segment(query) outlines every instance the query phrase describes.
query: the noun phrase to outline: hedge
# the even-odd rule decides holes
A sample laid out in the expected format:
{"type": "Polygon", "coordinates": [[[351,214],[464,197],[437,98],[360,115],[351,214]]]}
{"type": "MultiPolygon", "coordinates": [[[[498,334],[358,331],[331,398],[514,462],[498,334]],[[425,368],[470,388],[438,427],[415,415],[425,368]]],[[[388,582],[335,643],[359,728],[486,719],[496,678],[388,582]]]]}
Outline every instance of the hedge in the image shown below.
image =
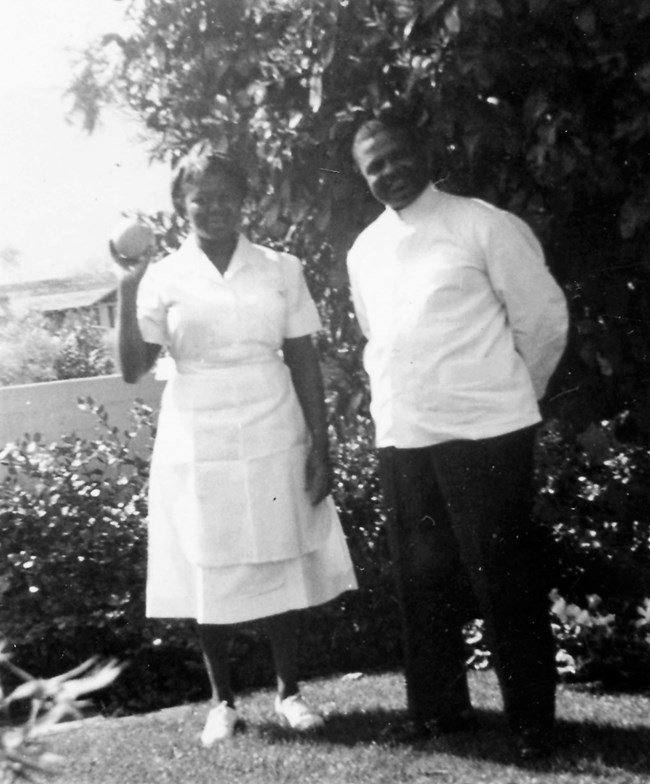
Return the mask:
{"type": "MultiPolygon", "coordinates": [[[[133,426],[124,432],[112,426],[103,407],[88,399],[79,403],[98,419],[98,437],[84,440],[73,435],[48,445],[35,433],[5,448],[1,459],[7,473],[0,490],[0,557],[6,566],[0,582],[0,628],[22,668],[43,676],[57,674],[96,654],[130,662],[120,679],[100,699],[104,711],[135,712],[207,697],[208,687],[192,621],[146,620],[144,613],[146,554],[146,497],[150,449],[155,435],[154,413],[140,402],[132,412],[133,426]]],[[[569,677],[616,681],[636,688],[650,684],[650,636],[638,613],[649,595],[650,527],[647,517],[650,458],[647,448],[620,444],[609,422],[571,441],[553,423],[540,433],[538,514],[548,532],[554,567],[548,586],[557,588],[554,626],[560,649],[560,669],[569,677]],[[603,633],[593,634],[600,617],[611,617],[606,635],[622,643],[615,649],[603,645],[603,633]],[[604,597],[598,613],[590,612],[596,594],[604,597]],[[581,625],[575,622],[583,605],[588,608],[581,625]],[[578,608],[570,615],[557,612],[567,606],[578,608]]],[[[360,415],[352,428],[332,435],[335,470],[334,494],[357,572],[361,589],[304,615],[300,665],[303,677],[329,672],[394,667],[400,662],[399,619],[389,565],[370,424],[360,415]]],[[[236,688],[270,684],[274,675],[263,625],[248,624],[238,627],[231,650],[236,688]]],[[[489,664],[479,619],[467,625],[468,661],[475,667],[489,664]]]]}

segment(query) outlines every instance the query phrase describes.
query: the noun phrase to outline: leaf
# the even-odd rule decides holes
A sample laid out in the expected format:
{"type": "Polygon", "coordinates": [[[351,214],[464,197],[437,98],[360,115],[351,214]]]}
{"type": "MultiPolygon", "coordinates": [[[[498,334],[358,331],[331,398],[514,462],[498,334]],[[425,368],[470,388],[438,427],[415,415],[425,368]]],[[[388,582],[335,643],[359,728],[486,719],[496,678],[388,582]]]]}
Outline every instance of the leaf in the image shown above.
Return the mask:
{"type": "Polygon", "coordinates": [[[482,8],[491,16],[495,18],[503,18],[504,12],[501,3],[497,0],[483,0],[481,4],[482,8]]]}
{"type": "Polygon", "coordinates": [[[611,456],[612,450],[610,439],[607,433],[598,425],[592,422],[586,430],[577,437],[577,441],[582,447],[590,463],[601,465],[611,456]]]}
{"type": "Polygon", "coordinates": [[[472,162],[483,135],[480,130],[468,133],[464,134],[463,139],[463,144],[467,153],[468,159],[472,162]]]}
{"type": "Polygon", "coordinates": [[[402,21],[411,18],[415,15],[417,15],[417,4],[416,0],[392,0],[393,12],[396,18],[402,21]]]}
{"type": "Polygon", "coordinates": [[[419,15],[414,15],[407,23],[404,28],[403,34],[405,39],[409,39],[419,19],[419,15]]]}
{"type": "Polygon", "coordinates": [[[259,81],[254,81],[247,89],[249,95],[251,99],[256,106],[262,105],[266,99],[267,95],[268,87],[267,83],[259,81]]]}
{"type": "Polygon", "coordinates": [[[315,69],[310,79],[309,86],[309,105],[312,112],[317,113],[321,106],[323,95],[323,90],[322,73],[319,69],[315,69]]]}
{"type": "Polygon", "coordinates": [[[264,225],[269,228],[273,227],[276,223],[279,217],[280,211],[280,204],[275,200],[265,212],[263,217],[264,225]]]}
{"type": "Polygon", "coordinates": [[[578,13],[574,19],[576,25],[587,35],[594,35],[596,31],[596,18],[593,9],[589,8],[578,13]]]}
{"type": "Polygon", "coordinates": [[[292,110],[290,114],[290,118],[288,122],[288,127],[293,130],[299,125],[303,118],[304,114],[297,110],[292,110]]]}
{"type": "Polygon", "coordinates": [[[528,4],[531,14],[535,15],[543,12],[549,4],[551,0],[528,0],[528,4]]]}
{"type": "Polygon", "coordinates": [[[461,21],[458,8],[454,6],[445,16],[444,25],[451,34],[458,34],[461,30],[461,21]]]}
{"type": "Polygon", "coordinates": [[[423,10],[423,15],[425,20],[432,18],[445,4],[447,0],[430,0],[428,2],[423,10]]]}
{"type": "Polygon", "coordinates": [[[635,79],[641,90],[645,93],[650,94],[650,62],[647,62],[635,71],[635,79]]]}

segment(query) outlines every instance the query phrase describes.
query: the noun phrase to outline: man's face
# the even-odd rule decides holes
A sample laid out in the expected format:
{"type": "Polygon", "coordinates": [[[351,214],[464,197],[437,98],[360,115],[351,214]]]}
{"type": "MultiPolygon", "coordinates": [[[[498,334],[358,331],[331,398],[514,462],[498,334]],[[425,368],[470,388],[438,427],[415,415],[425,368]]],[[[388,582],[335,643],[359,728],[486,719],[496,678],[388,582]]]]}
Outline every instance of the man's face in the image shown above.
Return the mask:
{"type": "Polygon", "coordinates": [[[372,194],[381,203],[395,210],[403,209],[410,204],[422,193],[429,181],[428,170],[424,156],[407,136],[398,130],[384,129],[378,131],[372,136],[358,141],[354,147],[354,156],[361,173],[365,179],[372,194]]]}

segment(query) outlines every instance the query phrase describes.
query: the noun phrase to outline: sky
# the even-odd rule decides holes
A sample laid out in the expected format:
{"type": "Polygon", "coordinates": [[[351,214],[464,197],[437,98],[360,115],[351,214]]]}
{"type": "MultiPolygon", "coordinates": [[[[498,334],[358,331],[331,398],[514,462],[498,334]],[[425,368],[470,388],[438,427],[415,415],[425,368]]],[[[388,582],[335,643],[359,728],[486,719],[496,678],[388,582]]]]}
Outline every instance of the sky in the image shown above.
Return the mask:
{"type": "Polygon", "coordinates": [[[140,140],[137,123],[114,111],[90,137],[78,121],[72,125],[66,118],[67,103],[63,95],[70,82],[75,53],[95,37],[120,27],[125,3],[118,0],[2,0],[0,15],[0,251],[10,247],[19,253],[19,267],[13,271],[0,267],[0,282],[63,277],[77,272],[110,269],[111,263],[106,251],[107,239],[123,211],[171,209],[168,193],[169,173],[162,165],[149,165],[146,145],[140,140]]]}

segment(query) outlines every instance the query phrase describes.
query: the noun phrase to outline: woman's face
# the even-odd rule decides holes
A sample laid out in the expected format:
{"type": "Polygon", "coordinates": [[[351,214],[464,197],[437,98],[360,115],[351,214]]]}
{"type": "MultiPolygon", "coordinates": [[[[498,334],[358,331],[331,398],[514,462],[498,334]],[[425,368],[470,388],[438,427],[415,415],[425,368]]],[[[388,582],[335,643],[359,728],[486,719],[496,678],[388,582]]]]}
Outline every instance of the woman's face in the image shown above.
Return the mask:
{"type": "Polygon", "coordinates": [[[244,196],[236,179],[224,172],[205,174],[198,182],[187,186],[184,194],[186,213],[191,227],[198,238],[210,241],[228,240],[239,231],[244,196]]]}

